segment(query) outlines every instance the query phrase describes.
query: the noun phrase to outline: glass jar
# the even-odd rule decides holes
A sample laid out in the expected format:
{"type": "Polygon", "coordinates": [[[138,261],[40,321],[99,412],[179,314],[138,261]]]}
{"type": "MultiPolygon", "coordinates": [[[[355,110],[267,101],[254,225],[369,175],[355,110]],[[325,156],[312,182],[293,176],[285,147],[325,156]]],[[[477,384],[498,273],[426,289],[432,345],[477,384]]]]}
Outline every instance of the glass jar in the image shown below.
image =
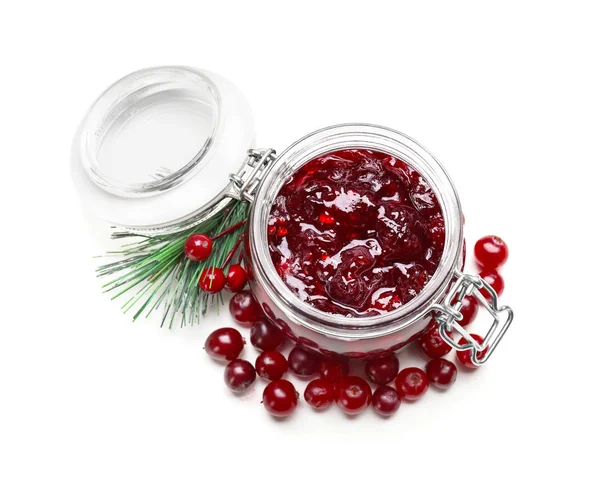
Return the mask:
{"type": "Polygon", "coordinates": [[[402,133],[383,127],[365,124],[351,124],[329,127],[305,136],[277,156],[273,149],[257,150],[253,148],[254,128],[250,109],[242,94],[228,81],[213,73],[185,67],[160,67],[135,72],[115,83],[95,102],[81,124],[73,146],[72,169],[74,180],[83,200],[93,212],[111,223],[137,233],[170,233],[192,226],[223,209],[234,199],[247,201],[251,206],[244,246],[251,287],[267,316],[295,342],[324,354],[363,357],[398,350],[417,337],[431,324],[437,324],[441,335],[450,345],[460,350],[470,350],[473,363],[479,366],[489,358],[512,321],[512,310],[506,306],[499,307],[495,291],[480,277],[463,274],[463,218],[457,192],[444,168],[424,147],[402,133]],[[439,202],[445,222],[445,245],[438,268],[424,289],[404,306],[383,315],[355,318],[323,312],[300,300],[279,277],[270,257],[267,240],[268,217],[274,200],[285,181],[302,165],[326,153],[347,148],[372,149],[397,157],[413,167],[429,183],[439,202]],[[482,343],[477,342],[459,325],[461,300],[472,293],[492,316],[493,322],[482,343]],[[460,345],[453,340],[452,331],[456,331],[468,341],[460,345]],[[484,289],[491,296],[489,301],[481,294],[484,289]],[[477,355],[487,348],[483,356],[477,355]]]}

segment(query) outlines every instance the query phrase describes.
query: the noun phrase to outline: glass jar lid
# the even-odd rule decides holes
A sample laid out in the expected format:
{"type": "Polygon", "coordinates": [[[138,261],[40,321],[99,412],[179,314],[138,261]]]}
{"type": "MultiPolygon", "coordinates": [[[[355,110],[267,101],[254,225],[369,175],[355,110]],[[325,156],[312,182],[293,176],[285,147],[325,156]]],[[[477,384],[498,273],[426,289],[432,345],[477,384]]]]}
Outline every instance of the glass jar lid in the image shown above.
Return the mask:
{"type": "Polygon", "coordinates": [[[254,123],[249,105],[242,93],[229,81],[214,73],[182,66],[169,66],[145,69],[129,74],[108,88],[93,104],[81,123],[74,140],[72,152],[72,172],[76,187],[87,209],[101,218],[118,226],[137,232],[178,230],[185,224],[197,223],[230,203],[223,195],[229,183],[229,173],[236,173],[246,158],[246,154],[254,145],[254,123]]]}

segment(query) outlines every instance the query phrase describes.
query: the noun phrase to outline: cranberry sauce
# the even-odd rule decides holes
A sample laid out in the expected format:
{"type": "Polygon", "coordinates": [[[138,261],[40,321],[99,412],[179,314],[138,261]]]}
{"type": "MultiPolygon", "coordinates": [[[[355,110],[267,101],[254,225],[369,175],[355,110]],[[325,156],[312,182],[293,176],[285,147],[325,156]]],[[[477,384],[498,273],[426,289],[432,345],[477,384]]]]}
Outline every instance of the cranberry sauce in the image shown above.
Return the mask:
{"type": "Polygon", "coordinates": [[[445,225],[439,204],[429,184],[413,169],[402,161],[384,153],[363,149],[354,149],[333,152],[311,160],[291,176],[281,189],[272,207],[268,224],[269,249],[274,266],[284,282],[300,299],[322,311],[354,317],[379,315],[399,308],[417,295],[432,277],[440,261],[445,239],[445,225]]]}

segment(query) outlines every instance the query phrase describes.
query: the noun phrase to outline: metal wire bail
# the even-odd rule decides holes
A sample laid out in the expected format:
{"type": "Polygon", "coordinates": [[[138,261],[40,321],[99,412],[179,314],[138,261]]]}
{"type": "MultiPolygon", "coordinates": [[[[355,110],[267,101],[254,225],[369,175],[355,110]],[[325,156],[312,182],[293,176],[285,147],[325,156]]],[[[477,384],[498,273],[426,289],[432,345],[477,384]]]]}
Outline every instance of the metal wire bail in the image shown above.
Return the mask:
{"type": "Polygon", "coordinates": [[[254,193],[266,171],[267,166],[276,159],[276,153],[274,149],[253,149],[248,151],[248,157],[245,162],[237,173],[228,175],[233,185],[228,195],[239,200],[244,201],[253,202],[254,198],[254,193]]]}
{"type": "Polygon", "coordinates": [[[488,360],[503,337],[513,320],[513,310],[508,306],[498,307],[498,296],[494,289],[481,277],[465,274],[457,270],[455,283],[442,302],[433,306],[434,316],[439,326],[439,332],[442,338],[452,347],[459,351],[470,350],[471,361],[475,366],[480,366],[488,360]],[[463,299],[472,294],[493,318],[493,322],[482,343],[478,343],[459,323],[463,317],[460,311],[463,299]],[[453,330],[458,332],[467,342],[463,344],[456,343],[452,336],[453,330]],[[490,296],[489,302],[482,292],[483,288],[490,296]],[[488,350],[482,355],[478,353],[488,350]]]}

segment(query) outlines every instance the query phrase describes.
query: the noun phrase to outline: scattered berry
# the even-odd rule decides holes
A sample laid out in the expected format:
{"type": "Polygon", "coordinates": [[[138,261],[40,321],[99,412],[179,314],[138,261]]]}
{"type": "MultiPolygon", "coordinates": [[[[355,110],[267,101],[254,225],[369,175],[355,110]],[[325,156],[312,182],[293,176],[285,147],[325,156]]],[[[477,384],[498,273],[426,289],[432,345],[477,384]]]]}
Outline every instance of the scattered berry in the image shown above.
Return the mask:
{"type": "Polygon", "coordinates": [[[302,377],[310,377],[316,374],[319,369],[320,360],[318,356],[296,345],[289,353],[288,358],[289,369],[295,374],[302,377]]]}
{"type": "Polygon", "coordinates": [[[442,358],[437,358],[428,362],[426,366],[426,373],[429,380],[433,386],[444,390],[450,387],[455,381],[457,377],[457,367],[451,362],[442,358]]]}
{"type": "MultiPolygon", "coordinates": [[[[471,350],[464,350],[462,351],[457,351],[457,360],[464,366],[468,368],[474,369],[478,368],[471,360],[471,350]]],[[[484,343],[483,342],[483,338],[476,334],[471,333],[470,336],[474,339],[480,344],[484,343]]],[[[481,358],[488,352],[488,347],[482,351],[477,352],[477,357],[481,358]]],[[[459,340],[459,344],[464,344],[468,342],[464,337],[459,340]]]]}
{"type": "Polygon", "coordinates": [[[399,363],[398,358],[393,354],[376,357],[368,360],[365,367],[366,374],[370,381],[378,385],[385,385],[393,380],[399,372],[399,363]]]}
{"type": "Polygon", "coordinates": [[[241,335],[236,329],[227,327],[218,329],[212,332],[206,340],[204,348],[211,358],[218,361],[229,361],[237,359],[237,358],[243,349],[245,342],[241,335]]]}
{"type": "Polygon", "coordinates": [[[241,359],[237,359],[232,361],[225,367],[224,378],[226,384],[233,392],[240,393],[248,389],[256,379],[256,371],[250,362],[241,359]]]}
{"type": "Polygon", "coordinates": [[[475,296],[470,296],[466,296],[462,301],[462,306],[460,310],[463,317],[459,322],[460,325],[464,327],[471,323],[476,317],[478,313],[479,303],[475,296]]]}
{"type": "Polygon", "coordinates": [[[335,399],[338,405],[343,412],[349,415],[355,415],[360,413],[366,409],[370,404],[372,399],[372,392],[368,382],[361,378],[356,376],[349,376],[344,378],[336,385],[335,392],[335,399]]]}
{"type": "Polygon", "coordinates": [[[307,386],[304,393],[304,397],[307,403],[312,407],[316,409],[324,409],[329,407],[334,402],[335,390],[334,384],[324,379],[317,379],[310,382],[307,386]]]}
{"type": "Polygon", "coordinates": [[[445,355],[451,351],[451,346],[443,340],[439,333],[438,326],[433,326],[427,330],[419,337],[418,344],[426,355],[431,358],[438,358],[445,355]]]}
{"type": "Polygon", "coordinates": [[[320,361],[318,371],[321,378],[331,383],[336,383],[349,374],[349,367],[348,362],[344,360],[340,360],[329,358],[325,358],[320,361]]]}
{"type": "Polygon", "coordinates": [[[237,323],[244,327],[250,327],[260,319],[262,315],[262,311],[258,303],[250,291],[241,291],[233,296],[229,304],[229,309],[232,316],[237,323]]]}
{"type": "Polygon", "coordinates": [[[272,350],[263,352],[257,357],[255,365],[259,376],[268,380],[274,381],[282,378],[282,376],[288,371],[288,364],[284,355],[277,351],[272,350]]]}
{"type": "Polygon", "coordinates": [[[200,276],[199,282],[199,286],[201,290],[205,292],[214,294],[220,292],[224,288],[226,280],[225,276],[223,272],[220,268],[212,267],[203,270],[200,276]]]}
{"type": "Polygon", "coordinates": [[[264,390],[262,403],[266,410],[272,415],[278,417],[285,417],[290,415],[296,407],[298,402],[298,394],[292,383],[287,380],[278,380],[269,383],[264,390]]]}
{"type": "Polygon", "coordinates": [[[386,417],[393,415],[398,409],[400,405],[400,398],[397,391],[394,388],[384,385],[377,388],[373,394],[372,401],[375,412],[380,415],[386,417]]]}
{"type": "Polygon", "coordinates": [[[474,253],[476,261],[480,266],[486,269],[497,269],[505,263],[509,254],[507,244],[499,237],[491,235],[480,238],[476,243],[474,247],[474,253]]]}
{"type": "Polygon", "coordinates": [[[282,331],[264,318],[262,318],[253,325],[250,331],[250,343],[256,348],[262,351],[275,350],[281,346],[285,342],[285,337],[282,331]]]}
{"type": "Polygon", "coordinates": [[[415,367],[409,367],[411,368],[406,368],[401,371],[396,378],[396,387],[399,393],[402,398],[411,401],[417,400],[425,393],[429,386],[427,375],[423,370],[415,367]]]}
{"type": "MultiPolygon", "coordinates": [[[[503,292],[505,287],[503,278],[499,273],[494,270],[484,270],[478,275],[482,278],[493,288],[499,297],[503,292]]],[[[482,295],[489,301],[491,301],[491,297],[487,290],[481,289],[482,295]]]]}
{"type": "Polygon", "coordinates": [[[241,265],[237,264],[232,264],[229,268],[226,279],[226,285],[229,290],[233,292],[238,292],[242,290],[246,285],[248,278],[247,272],[241,265]]]}
{"type": "Polygon", "coordinates": [[[205,260],[210,256],[212,249],[212,239],[204,234],[194,234],[189,237],[185,243],[184,250],[186,257],[193,261],[201,261],[205,260]]]}

